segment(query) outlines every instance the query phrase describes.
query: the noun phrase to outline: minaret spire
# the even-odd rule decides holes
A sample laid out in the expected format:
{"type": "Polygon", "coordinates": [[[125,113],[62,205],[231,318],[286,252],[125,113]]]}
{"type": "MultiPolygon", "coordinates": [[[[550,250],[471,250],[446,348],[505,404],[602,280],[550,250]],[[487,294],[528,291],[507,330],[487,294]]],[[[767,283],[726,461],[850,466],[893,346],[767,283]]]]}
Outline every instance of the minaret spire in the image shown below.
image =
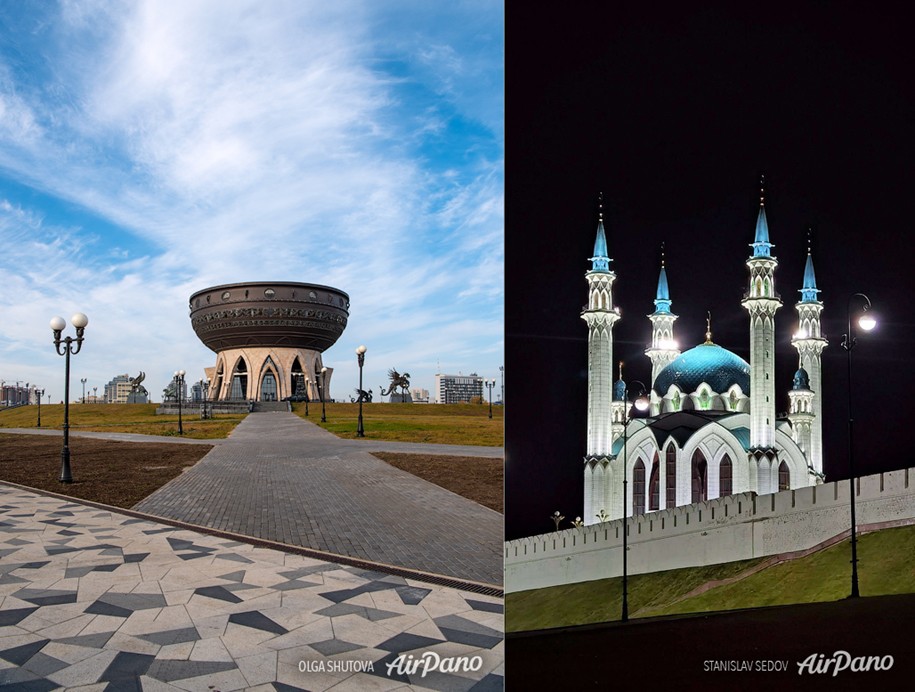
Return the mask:
{"type": "Polygon", "coordinates": [[[598,202],[598,224],[595,242],[594,246],[593,255],[590,259],[592,263],[592,271],[610,272],[609,265],[611,261],[608,254],[606,236],[603,223],[603,193],[600,192],[598,202]]]}
{"type": "Polygon", "coordinates": [[[617,275],[611,270],[603,219],[603,195],[600,194],[598,208],[598,223],[591,268],[585,275],[589,289],[588,304],[580,315],[588,326],[588,420],[587,455],[585,459],[585,487],[584,510],[585,523],[594,523],[596,517],[602,510],[612,515],[622,516],[621,499],[613,496],[603,481],[611,460],[614,434],[613,415],[613,340],[612,327],[620,317],[619,310],[613,306],[612,286],[617,275]]]}
{"type": "Polygon", "coordinates": [[[812,229],[808,228],[807,255],[801,291],[801,299],[795,306],[798,316],[798,328],[792,339],[792,345],[797,349],[799,370],[806,371],[808,378],[810,416],[797,425],[799,436],[802,431],[809,442],[807,447],[803,447],[814,476],[822,479],[823,467],[823,443],[822,420],[823,396],[821,355],[828,343],[822,333],[820,316],[824,305],[819,299],[812,257],[811,242],[812,229]]]}
{"type": "MultiPolygon", "coordinates": [[[[750,477],[750,489],[762,494],[772,492],[778,488],[777,479],[773,477],[771,466],[775,460],[775,427],[776,419],[775,396],[775,313],[781,306],[781,300],[775,290],[774,275],[778,262],[772,255],[765,209],[765,185],[763,176],[760,181],[760,203],[751,255],[746,262],[749,272],[749,286],[742,303],[750,315],[750,460],[757,462],[757,478],[750,477]]],[[[801,479],[791,479],[792,488],[799,483],[801,479]]]]}
{"type": "Polygon", "coordinates": [[[754,248],[753,257],[769,257],[772,245],[769,241],[769,236],[768,227],[765,209],[765,176],[761,174],[760,181],[760,197],[759,208],[756,226],[754,242],[751,246],[754,248]]]}
{"type": "MultiPolygon", "coordinates": [[[[651,380],[652,384],[662,369],[675,359],[680,354],[673,333],[673,322],[679,317],[671,312],[671,301],[666,269],[665,243],[661,243],[661,263],[655,301],[655,312],[647,316],[652,324],[652,342],[645,351],[652,363],[652,371],[651,380]]],[[[653,414],[658,412],[652,409],[653,414]]]]}

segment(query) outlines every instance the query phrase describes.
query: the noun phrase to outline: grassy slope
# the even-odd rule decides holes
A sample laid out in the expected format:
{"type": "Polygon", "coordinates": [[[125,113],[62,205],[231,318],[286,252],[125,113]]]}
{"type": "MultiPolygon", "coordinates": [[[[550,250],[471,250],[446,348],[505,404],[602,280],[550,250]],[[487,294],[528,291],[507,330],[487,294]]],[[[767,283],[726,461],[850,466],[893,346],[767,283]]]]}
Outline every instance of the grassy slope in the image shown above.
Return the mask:
{"type": "MultiPolygon", "coordinates": [[[[414,442],[492,446],[503,446],[503,406],[493,406],[493,419],[488,418],[489,409],[488,404],[452,404],[448,405],[371,403],[363,406],[365,436],[370,439],[414,442]]],[[[358,405],[351,403],[326,403],[327,423],[320,423],[321,411],[321,402],[311,402],[309,406],[310,413],[308,419],[342,438],[354,438],[357,427],[358,405]]],[[[295,403],[294,412],[300,416],[305,417],[305,403],[295,403]]]]}
{"type": "MultiPolygon", "coordinates": [[[[79,430],[132,433],[167,436],[177,436],[178,415],[155,415],[157,404],[71,404],[69,408],[69,422],[71,430],[79,430]]],[[[193,407],[181,418],[185,437],[195,439],[224,439],[245,415],[220,415],[208,420],[200,420],[198,407],[193,407]]],[[[0,411],[0,428],[36,428],[38,407],[32,405],[0,411]]],[[[62,404],[41,405],[41,418],[42,428],[61,429],[63,424],[64,408],[62,404]]]]}
{"type": "MultiPolygon", "coordinates": [[[[733,577],[762,560],[754,560],[695,568],[688,568],[629,577],[629,604],[631,617],[749,608],[781,604],[836,600],[846,597],[850,588],[849,545],[846,541],[807,557],[766,568],[735,583],[716,587],[702,594],[683,600],[677,600],[705,582],[733,577]]],[[[506,631],[517,631],[619,620],[621,599],[621,578],[614,578],[510,594],[506,596],[506,631]]],[[[862,535],[858,545],[860,590],[863,596],[915,592],[915,527],[903,527],[862,535]]]]}

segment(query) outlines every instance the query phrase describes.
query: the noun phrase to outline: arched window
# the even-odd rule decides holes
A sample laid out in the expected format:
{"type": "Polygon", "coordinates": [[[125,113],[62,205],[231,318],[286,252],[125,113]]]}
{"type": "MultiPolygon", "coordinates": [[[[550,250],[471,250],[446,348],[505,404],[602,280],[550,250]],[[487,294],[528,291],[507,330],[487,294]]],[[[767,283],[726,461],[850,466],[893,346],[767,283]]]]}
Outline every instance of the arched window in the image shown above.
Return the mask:
{"type": "Polygon", "coordinates": [[[263,377],[260,396],[261,401],[277,401],[277,382],[272,372],[268,372],[263,377]]]}
{"type": "Polygon", "coordinates": [[[719,497],[725,497],[731,495],[733,491],[732,474],[732,464],[729,457],[726,453],[720,462],[719,471],[719,497]]]}
{"type": "Polygon", "coordinates": [[[640,515],[645,513],[645,466],[640,458],[634,466],[633,476],[632,515],[640,515]]]}
{"type": "Polygon", "coordinates": [[[692,457],[691,466],[692,492],[692,502],[695,503],[707,500],[707,463],[705,458],[700,450],[696,450],[692,457]]]}
{"type": "Polygon", "coordinates": [[[778,467],[778,490],[781,491],[790,489],[790,472],[786,463],[783,460],[778,467]]]}
{"type": "Polygon", "coordinates": [[[656,452],[654,458],[651,470],[649,484],[649,511],[655,511],[659,510],[659,493],[660,489],[659,468],[659,457],[656,452]]]}
{"type": "Polygon", "coordinates": [[[248,379],[246,362],[240,357],[236,364],[231,383],[231,389],[229,398],[237,400],[245,399],[247,395],[247,381],[248,379]]]}
{"type": "Polygon", "coordinates": [[[670,509],[676,507],[676,450],[674,444],[670,443],[667,448],[666,453],[666,508],[670,509]]]}

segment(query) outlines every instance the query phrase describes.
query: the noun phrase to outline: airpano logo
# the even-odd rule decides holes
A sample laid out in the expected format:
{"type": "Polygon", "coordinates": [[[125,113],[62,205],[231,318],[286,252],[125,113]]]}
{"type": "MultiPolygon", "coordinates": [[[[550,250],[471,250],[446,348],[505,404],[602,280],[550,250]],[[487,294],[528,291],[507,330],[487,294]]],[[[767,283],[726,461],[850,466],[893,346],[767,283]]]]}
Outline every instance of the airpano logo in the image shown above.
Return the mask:
{"type": "Polygon", "coordinates": [[[436,652],[425,652],[417,659],[411,654],[405,655],[401,654],[392,662],[387,664],[387,675],[391,676],[393,672],[402,675],[412,675],[419,672],[422,679],[430,672],[438,671],[443,673],[476,672],[480,670],[483,664],[482,656],[470,656],[440,657],[436,652]]]}
{"type": "Polygon", "coordinates": [[[862,656],[852,657],[850,653],[842,650],[835,652],[830,658],[823,654],[811,654],[803,661],[797,664],[799,667],[798,674],[830,674],[834,677],[845,671],[854,672],[887,671],[893,667],[894,661],[892,655],[876,656],[862,656]]]}

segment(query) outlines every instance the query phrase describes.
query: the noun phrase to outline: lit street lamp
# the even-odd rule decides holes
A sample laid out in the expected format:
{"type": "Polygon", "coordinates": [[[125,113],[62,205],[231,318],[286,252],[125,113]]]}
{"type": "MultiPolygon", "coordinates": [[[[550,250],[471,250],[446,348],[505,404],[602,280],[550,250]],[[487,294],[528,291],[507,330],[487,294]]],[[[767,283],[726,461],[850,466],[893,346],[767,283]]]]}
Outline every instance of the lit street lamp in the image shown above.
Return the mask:
{"type": "Polygon", "coordinates": [[[326,385],[326,374],[327,368],[323,366],[320,371],[319,391],[322,407],[322,415],[321,422],[326,422],[326,410],[325,405],[326,393],[325,389],[326,385]]]}
{"type": "Polygon", "coordinates": [[[875,328],[877,322],[872,315],[866,313],[871,308],[871,303],[867,296],[862,293],[855,293],[849,297],[847,305],[847,331],[843,336],[842,348],[847,352],[848,394],[848,449],[851,533],[851,562],[852,566],[850,599],[859,597],[859,590],[857,564],[857,548],[855,494],[855,472],[853,460],[853,423],[852,400],[852,351],[856,344],[856,339],[851,315],[852,299],[857,298],[862,298],[864,302],[861,313],[857,323],[860,328],[867,332],[875,328]]]}
{"type": "Polygon", "coordinates": [[[82,388],[82,399],[81,403],[85,404],[86,402],[85,386],[87,381],[87,378],[81,378],[82,388]]]}
{"type": "Polygon", "coordinates": [[[364,437],[363,412],[363,394],[362,390],[363,386],[363,370],[366,348],[364,345],[360,345],[356,350],[359,369],[359,408],[357,430],[356,437],[364,437]]]}
{"type": "Polygon", "coordinates": [[[174,372],[174,378],[176,393],[176,397],[178,404],[178,434],[183,436],[182,411],[182,389],[184,382],[184,377],[187,371],[181,370],[174,372]]]}
{"type": "Polygon", "coordinates": [[[84,337],[84,330],[88,323],[88,317],[82,313],[76,313],[71,317],[71,321],[76,330],[76,339],[68,336],[62,340],[61,335],[66,323],[63,318],[55,316],[50,322],[54,337],[54,343],[57,353],[65,357],[65,391],[64,404],[63,443],[61,454],[61,470],[59,482],[66,483],[72,483],[72,476],[70,466],[69,433],[69,390],[70,368],[70,356],[79,353],[84,337]]]}
{"type": "Polygon", "coordinates": [[[485,382],[485,386],[487,387],[489,395],[489,419],[492,419],[492,390],[495,385],[495,379],[488,380],[488,378],[485,382]]]}
{"type": "Polygon", "coordinates": [[[630,405],[629,392],[629,384],[624,391],[624,403],[625,407],[624,418],[624,435],[623,450],[624,454],[623,467],[623,495],[622,499],[623,505],[623,547],[622,604],[621,621],[625,622],[629,620],[628,611],[628,552],[627,491],[628,482],[627,477],[628,453],[628,426],[631,419],[632,408],[642,411],[648,410],[649,403],[645,395],[647,390],[642,382],[634,381],[631,385],[638,385],[638,393],[632,407],[630,405]]]}

